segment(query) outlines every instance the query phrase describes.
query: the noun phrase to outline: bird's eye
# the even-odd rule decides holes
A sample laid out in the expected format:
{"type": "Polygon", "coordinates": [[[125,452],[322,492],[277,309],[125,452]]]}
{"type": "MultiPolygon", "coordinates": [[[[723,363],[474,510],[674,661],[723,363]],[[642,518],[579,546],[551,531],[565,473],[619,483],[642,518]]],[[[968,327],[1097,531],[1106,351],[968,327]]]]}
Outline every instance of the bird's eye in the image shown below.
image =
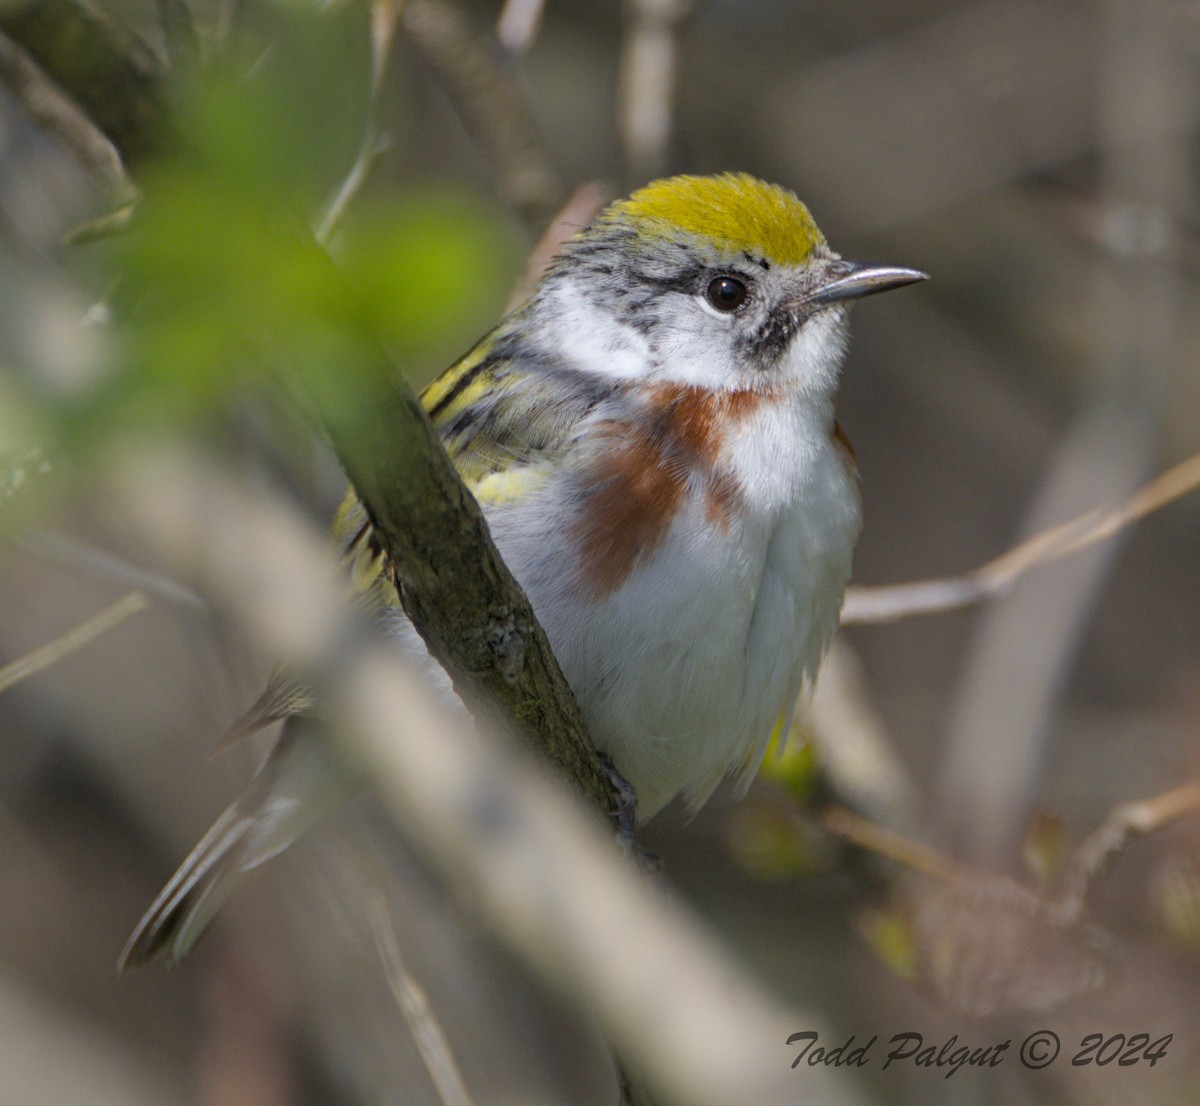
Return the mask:
{"type": "Polygon", "coordinates": [[[711,306],[722,312],[734,312],[744,304],[748,296],[748,289],[745,282],[737,278],[727,275],[717,277],[710,282],[706,290],[706,297],[711,306]]]}

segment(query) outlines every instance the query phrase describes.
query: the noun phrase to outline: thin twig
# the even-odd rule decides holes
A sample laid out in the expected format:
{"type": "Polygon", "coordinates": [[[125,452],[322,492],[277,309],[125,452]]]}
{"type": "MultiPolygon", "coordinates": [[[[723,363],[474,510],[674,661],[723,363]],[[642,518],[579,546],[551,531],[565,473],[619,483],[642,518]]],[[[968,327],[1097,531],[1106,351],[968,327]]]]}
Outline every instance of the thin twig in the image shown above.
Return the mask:
{"type": "Polygon", "coordinates": [[[200,58],[200,43],[187,0],[157,0],[157,7],[169,63],[177,73],[189,73],[198,66],[200,58]]]}
{"type": "Polygon", "coordinates": [[[1086,895],[1094,879],[1133,836],[1155,832],[1180,819],[1200,811],[1200,780],[1194,780],[1152,798],[1124,803],[1114,808],[1102,824],[1088,836],[1075,852],[1064,883],[1064,890],[1054,908],[1064,924],[1073,923],[1082,913],[1086,895]]]}
{"type": "Polygon", "coordinates": [[[361,189],[378,157],[388,147],[388,141],[379,134],[379,106],[380,92],[390,59],[399,16],[400,0],[375,0],[371,5],[371,83],[363,134],[354,163],[317,224],[314,235],[320,244],[327,247],[348,206],[361,189]]]}
{"type": "Polygon", "coordinates": [[[1035,535],[983,565],[963,575],[897,585],[849,587],[841,618],[842,624],[887,623],[915,616],[942,613],[959,609],[1005,593],[1023,575],[1034,568],[1050,564],[1111,537],[1138,520],[1200,487],[1200,454],[1195,454],[1149,482],[1118,507],[1091,511],[1035,535]]]}
{"type": "Polygon", "coordinates": [[[566,189],[540,137],[532,111],[512,72],[502,64],[490,32],[481,32],[457,0],[406,0],[401,15],[405,30],[438,73],[468,129],[496,168],[501,194],[513,205],[529,227],[539,233],[561,204],[566,189]]]}
{"type": "Polygon", "coordinates": [[[31,531],[16,537],[14,547],[29,556],[75,573],[84,573],[107,583],[116,583],[136,589],[176,605],[207,613],[207,603],[199,594],[167,576],[153,572],[103,549],[63,535],[39,531],[31,531]]]}
{"type": "Polygon", "coordinates": [[[134,192],[117,147],[60,88],[26,50],[4,34],[0,32],[0,78],[29,114],[32,120],[60,140],[86,168],[94,172],[123,197],[134,192]]]}
{"type": "Polygon", "coordinates": [[[386,905],[381,893],[377,889],[372,897],[368,913],[377,951],[383,964],[386,977],[395,1000],[443,1106],[474,1106],[450,1044],[424,990],[405,966],[386,905]]]}
{"type": "Polygon", "coordinates": [[[0,694],[21,681],[53,665],[148,606],[150,602],[144,593],[136,591],[129,593],[106,609],[55,640],[31,652],[0,669],[0,694]]]}
{"type": "Polygon", "coordinates": [[[955,860],[925,844],[879,825],[841,806],[829,806],[821,812],[821,822],[829,832],[913,870],[947,884],[952,884],[964,878],[967,870],[955,860]]]}

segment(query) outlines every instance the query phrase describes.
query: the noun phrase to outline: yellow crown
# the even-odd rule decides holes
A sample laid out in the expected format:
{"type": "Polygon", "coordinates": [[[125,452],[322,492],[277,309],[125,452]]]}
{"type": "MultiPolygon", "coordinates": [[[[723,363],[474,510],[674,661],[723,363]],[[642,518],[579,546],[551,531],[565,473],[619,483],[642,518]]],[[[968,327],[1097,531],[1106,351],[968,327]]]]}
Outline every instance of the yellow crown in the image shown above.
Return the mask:
{"type": "Polygon", "coordinates": [[[627,223],[646,235],[674,237],[681,231],[735,253],[744,252],[783,265],[799,265],[809,258],[815,249],[826,242],[804,204],[789,190],[764,182],[745,173],[728,173],[715,176],[677,176],[653,182],[611,206],[605,214],[605,221],[627,223]]]}

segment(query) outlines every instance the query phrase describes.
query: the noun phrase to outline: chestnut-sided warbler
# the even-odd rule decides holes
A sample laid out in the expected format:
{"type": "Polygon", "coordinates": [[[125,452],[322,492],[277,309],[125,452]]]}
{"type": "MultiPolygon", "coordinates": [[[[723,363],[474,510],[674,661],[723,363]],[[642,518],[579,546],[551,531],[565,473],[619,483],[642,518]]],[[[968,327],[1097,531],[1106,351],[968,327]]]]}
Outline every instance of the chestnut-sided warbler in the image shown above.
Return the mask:
{"type": "MultiPolygon", "coordinates": [[[[773,733],[785,732],[802,685],[813,676],[837,623],[861,519],[853,454],[834,417],[834,399],[846,341],[847,302],[925,278],[919,271],[843,260],[830,250],[807,210],[792,193],[742,174],[660,180],[609,207],[568,244],[531,297],[424,391],[422,400],[451,457],[482,506],[499,550],[530,597],[597,745],[633,787],[643,821],[678,794],[697,808],[729,771],[749,782],[773,733]]],[[[246,794],[226,811],[150,908],[124,952],[130,966],[167,950],[175,960],[184,956],[243,874],[286,846],[316,818],[356,790],[323,742],[305,696],[286,681],[275,681],[236,729],[240,733],[287,717],[280,741],[246,794]]],[[[366,514],[351,493],[336,522],[359,588],[376,596],[404,648],[431,664],[384,578],[366,514]]]]}

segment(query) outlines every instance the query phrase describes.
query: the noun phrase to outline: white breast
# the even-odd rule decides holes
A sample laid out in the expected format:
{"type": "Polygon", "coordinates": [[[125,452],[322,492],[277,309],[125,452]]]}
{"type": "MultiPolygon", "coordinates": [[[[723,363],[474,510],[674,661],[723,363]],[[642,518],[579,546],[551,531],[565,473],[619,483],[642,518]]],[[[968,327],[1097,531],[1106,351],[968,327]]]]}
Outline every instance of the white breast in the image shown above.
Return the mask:
{"type": "Polygon", "coordinates": [[[748,419],[722,450],[744,490],[744,504],[723,535],[706,515],[701,489],[691,489],[665,538],[616,591],[585,607],[565,584],[560,551],[553,553],[544,535],[552,498],[525,507],[542,513],[541,526],[521,509],[496,514],[491,521],[500,550],[528,590],[599,748],[607,752],[637,791],[641,816],[647,818],[679,792],[697,807],[730,769],[756,769],[774,726],[788,718],[805,676],[813,674],[836,624],[860,520],[856,485],[829,433],[825,413],[797,403],[795,410],[773,406],[748,419]]]}

